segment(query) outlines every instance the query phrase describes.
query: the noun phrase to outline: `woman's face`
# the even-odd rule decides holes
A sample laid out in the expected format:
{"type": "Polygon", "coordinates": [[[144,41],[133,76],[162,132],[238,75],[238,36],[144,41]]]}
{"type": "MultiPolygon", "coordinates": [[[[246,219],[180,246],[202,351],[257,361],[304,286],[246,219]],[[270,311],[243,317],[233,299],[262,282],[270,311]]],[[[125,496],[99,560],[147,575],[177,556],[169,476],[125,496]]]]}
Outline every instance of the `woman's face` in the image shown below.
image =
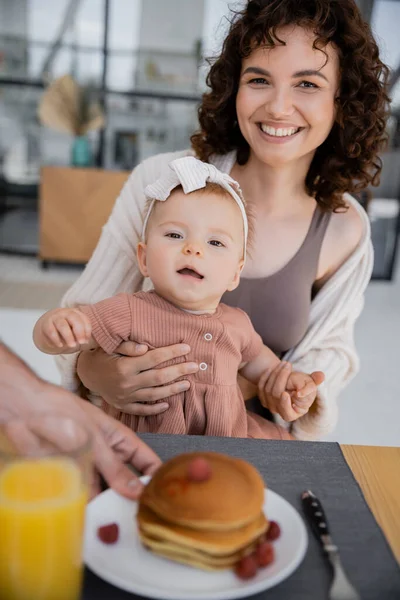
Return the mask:
{"type": "Polygon", "coordinates": [[[297,26],[278,29],[278,37],[286,42],[286,46],[280,45],[270,49],[259,47],[243,60],[236,102],[237,118],[240,129],[251,149],[251,154],[264,163],[276,167],[292,162],[302,161],[309,165],[316,150],[328,136],[335,119],[335,99],[339,85],[339,76],[338,55],[333,46],[329,45],[324,48],[327,58],[324,53],[312,47],[315,36],[311,31],[297,26]]]}

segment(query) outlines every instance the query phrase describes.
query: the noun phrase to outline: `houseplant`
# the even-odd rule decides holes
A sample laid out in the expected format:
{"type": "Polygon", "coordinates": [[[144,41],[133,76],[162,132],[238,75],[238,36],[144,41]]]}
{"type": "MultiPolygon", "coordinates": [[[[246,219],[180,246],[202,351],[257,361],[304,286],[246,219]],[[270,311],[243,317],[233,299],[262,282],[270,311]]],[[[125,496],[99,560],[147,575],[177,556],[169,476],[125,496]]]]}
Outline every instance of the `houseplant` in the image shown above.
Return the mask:
{"type": "Polygon", "coordinates": [[[71,152],[71,165],[76,166],[90,166],[92,162],[92,153],[87,135],[89,131],[93,131],[103,128],[105,124],[104,114],[98,103],[92,101],[90,89],[80,86],[71,75],[64,75],[51,83],[42,96],[38,109],[38,116],[41,123],[56,130],[68,133],[74,136],[71,152]]]}

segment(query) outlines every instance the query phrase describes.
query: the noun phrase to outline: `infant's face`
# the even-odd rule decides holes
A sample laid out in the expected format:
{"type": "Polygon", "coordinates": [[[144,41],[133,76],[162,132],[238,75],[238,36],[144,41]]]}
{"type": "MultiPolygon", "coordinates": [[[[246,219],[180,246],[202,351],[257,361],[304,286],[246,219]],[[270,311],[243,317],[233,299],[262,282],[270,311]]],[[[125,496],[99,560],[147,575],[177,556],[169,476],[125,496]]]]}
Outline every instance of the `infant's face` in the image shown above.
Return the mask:
{"type": "Polygon", "coordinates": [[[157,292],[175,305],[188,310],[214,310],[224,292],[237,287],[243,262],[244,239],[242,218],[239,207],[232,198],[209,192],[193,192],[187,195],[181,190],[175,190],[165,202],[157,202],[153,210],[148,224],[146,244],[139,245],[138,252],[139,265],[143,274],[151,279],[157,292]]]}

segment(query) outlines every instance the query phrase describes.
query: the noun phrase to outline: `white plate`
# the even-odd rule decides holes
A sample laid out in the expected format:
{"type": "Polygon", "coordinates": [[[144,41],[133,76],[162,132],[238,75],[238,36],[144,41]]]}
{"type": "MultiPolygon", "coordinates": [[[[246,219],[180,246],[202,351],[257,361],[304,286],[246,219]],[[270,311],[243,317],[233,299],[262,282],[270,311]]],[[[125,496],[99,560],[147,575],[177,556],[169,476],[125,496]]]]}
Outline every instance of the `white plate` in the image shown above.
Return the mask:
{"type": "MultiPolygon", "coordinates": [[[[270,520],[275,520],[280,524],[282,532],[280,538],[274,542],[275,552],[275,560],[270,566],[260,569],[255,577],[249,580],[241,580],[232,571],[206,572],[159,557],[144,548],[139,540],[135,518],[138,503],[122,498],[112,490],[108,490],[99,495],[88,505],[86,515],[85,544],[84,556],[87,566],[102,579],[124,590],[154,599],[171,600],[225,600],[246,597],[276,585],[293,573],[304,557],[307,546],[307,533],[303,522],[297,511],[282,497],[268,489],[263,509],[270,520]],[[116,544],[108,545],[101,542],[96,535],[98,527],[113,522],[118,522],[121,536],[116,544]]],[[[142,481],[146,482],[150,479],[143,476],[142,481]]]]}

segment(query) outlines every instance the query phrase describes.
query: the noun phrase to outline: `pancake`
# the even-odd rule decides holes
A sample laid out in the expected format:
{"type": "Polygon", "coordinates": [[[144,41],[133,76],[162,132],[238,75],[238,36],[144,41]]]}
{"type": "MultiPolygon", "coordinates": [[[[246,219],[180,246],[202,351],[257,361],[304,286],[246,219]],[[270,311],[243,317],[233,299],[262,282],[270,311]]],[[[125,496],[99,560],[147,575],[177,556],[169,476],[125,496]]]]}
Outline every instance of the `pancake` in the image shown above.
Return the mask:
{"type": "Polygon", "coordinates": [[[141,505],[138,512],[137,517],[141,537],[149,538],[166,541],[181,547],[194,548],[214,556],[221,556],[239,551],[247,546],[252,541],[258,539],[268,529],[268,522],[263,513],[260,513],[253,522],[240,527],[224,531],[223,534],[219,531],[193,529],[180,525],[173,524],[162,519],[155,514],[152,510],[145,506],[141,505]]]}
{"type": "Polygon", "coordinates": [[[264,482],[256,469],[245,461],[214,452],[197,452],[179,455],[163,464],[158,470],[145,488],[140,499],[140,504],[149,508],[159,517],[167,522],[196,529],[212,531],[227,531],[244,526],[253,522],[260,516],[264,500],[264,482]],[[187,475],[190,463],[197,458],[204,458],[211,466],[211,477],[204,481],[190,481],[187,475]]]}
{"type": "Polygon", "coordinates": [[[146,486],[140,498],[136,517],[140,539],[146,548],[158,555],[168,559],[210,571],[234,568],[243,557],[254,552],[270,525],[263,512],[265,493],[264,483],[258,471],[247,462],[222,454],[210,452],[196,452],[180,455],[164,463],[146,486]]]}
{"type": "Polygon", "coordinates": [[[160,540],[155,540],[151,538],[146,538],[142,541],[148,549],[156,554],[160,555],[174,561],[204,569],[214,571],[233,568],[240,560],[244,556],[252,552],[256,546],[255,542],[250,545],[243,551],[234,553],[235,554],[219,557],[209,556],[205,553],[197,552],[194,550],[190,551],[189,549],[176,547],[160,540]]]}

